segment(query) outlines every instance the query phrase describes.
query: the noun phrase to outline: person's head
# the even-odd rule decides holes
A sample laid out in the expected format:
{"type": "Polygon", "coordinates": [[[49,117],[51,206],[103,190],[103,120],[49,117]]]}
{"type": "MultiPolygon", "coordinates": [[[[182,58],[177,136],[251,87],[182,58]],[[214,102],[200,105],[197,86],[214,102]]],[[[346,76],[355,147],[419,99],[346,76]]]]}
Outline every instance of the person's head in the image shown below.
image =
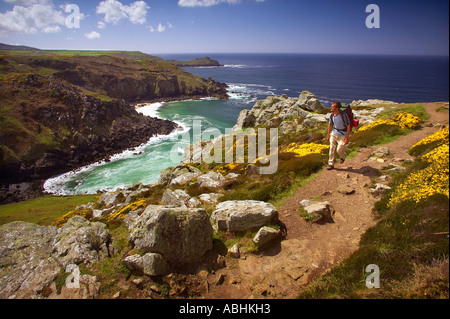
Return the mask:
{"type": "Polygon", "coordinates": [[[331,110],[332,112],[339,111],[341,107],[342,106],[340,102],[333,102],[331,108],[331,110]]]}

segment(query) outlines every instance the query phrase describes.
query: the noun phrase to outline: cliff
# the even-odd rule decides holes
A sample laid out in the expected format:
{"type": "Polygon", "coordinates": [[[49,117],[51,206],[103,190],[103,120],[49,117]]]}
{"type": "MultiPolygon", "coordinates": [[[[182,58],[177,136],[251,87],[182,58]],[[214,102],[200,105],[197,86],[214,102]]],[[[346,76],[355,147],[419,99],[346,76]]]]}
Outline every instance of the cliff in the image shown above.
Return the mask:
{"type": "Polygon", "coordinates": [[[122,100],[102,100],[86,94],[76,86],[65,83],[58,78],[33,74],[12,76],[1,82],[0,89],[2,100],[0,104],[0,122],[0,167],[1,183],[20,182],[46,178],[80,166],[100,160],[122,150],[140,145],[156,134],[168,134],[177,126],[172,122],[144,116],[136,112],[134,107],[122,100]]]}
{"type": "Polygon", "coordinates": [[[177,125],[171,122],[144,116],[136,112],[131,103],[166,99],[195,98],[209,96],[226,99],[226,85],[191,74],[158,59],[142,59],[142,55],[131,54],[132,58],[125,54],[84,56],[80,55],[59,55],[43,53],[31,53],[27,51],[23,54],[0,54],[0,184],[2,189],[0,201],[14,200],[6,185],[13,183],[29,182],[43,179],[108,157],[125,149],[140,145],[156,134],[169,134],[177,125]]]}

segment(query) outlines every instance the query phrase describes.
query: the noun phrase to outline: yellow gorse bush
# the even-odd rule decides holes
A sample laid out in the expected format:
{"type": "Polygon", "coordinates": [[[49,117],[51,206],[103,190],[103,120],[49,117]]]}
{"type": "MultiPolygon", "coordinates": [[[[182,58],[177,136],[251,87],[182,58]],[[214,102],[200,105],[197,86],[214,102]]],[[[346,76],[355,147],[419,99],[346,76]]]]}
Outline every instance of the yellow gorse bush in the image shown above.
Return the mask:
{"type": "Polygon", "coordinates": [[[64,225],[69,219],[75,216],[81,216],[85,218],[87,218],[93,213],[92,209],[88,208],[77,208],[73,210],[56,219],[55,220],[52,224],[54,226],[60,227],[64,225]]]}
{"type": "Polygon", "coordinates": [[[447,143],[448,145],[449,141],[449,126],[447,126],[443,129],[442,129],[435,133],[423,139],[411,147],[410,151],[414,151],[417,147],[426,145],[437,142],[436,143],[437,145],[441,145],[447,143]]]}
{"type": "Polygon", "coordinates": [[[110,214],[106,220],[111,221],[120,218],[125,218],[129,212],[136,210],[143,207],[147,206],[147,203],[145,199],[141,199],[126,206],[112,214],[110,214]]]}
{"type": "Polygon", "coordinates": [[[404,112],[395,115],[393,119],[381,119],[370,123],[361,127],[358,131],[365,131],[374,127],[385,124],[388,125],[398,126],[403,129],[415,129],[419,127],[421,122],[420,118],[410,113],[404,112]]]}
{"type": "Polygon", "coordinates": [[[316,154],[324,154],[328,151],[329,147],[328,145],[319,144],[311,143],[307,143],[299,145],[295,144],[296,143],[291,143],[285,151],[286,152],[290,152],[295,153],[297,157],[302,157],[311,154],[315,153],[316,154]]]}
{"type": "Polygon", "coordinates": [[[443,144],[426,154],[422,156],[422,160],[423,160],[431,164],[435,162],[445,162],[447,159],[447,163],[448,163],[449,153],[449,144],[443,144]]]}
{"type": "Polygon", "coordinates": [[[394,118],[393,121],[397,123],[396,125],[400,126],[403,129],[415,129],[419,127],[421,122],[420,118],[410,113],[405,112],[397,114],[394,118]]]}
{"type": "Polygon", "coordinates": [[[425,138],[411,148],[441,140],[443,144],[437,147],[433,150],[423,155],[421,159],[430,165],[426,168],[410,174],[404,183],[399,186],[392,195],[388,206],[392,206],[404,200],[412,200],[417,203],[429,197],[437,194],[441,194],[449,197],[449,153],[448,126],[447,128],[425,138]]]}

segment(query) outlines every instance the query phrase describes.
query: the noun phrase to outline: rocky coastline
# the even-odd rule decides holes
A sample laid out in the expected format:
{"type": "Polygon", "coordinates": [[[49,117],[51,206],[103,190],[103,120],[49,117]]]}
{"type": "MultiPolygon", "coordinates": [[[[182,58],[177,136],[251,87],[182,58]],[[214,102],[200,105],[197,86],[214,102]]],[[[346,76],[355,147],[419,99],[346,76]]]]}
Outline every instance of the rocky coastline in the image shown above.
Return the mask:
{"type": "Polygon", "coordinates": [[[136,112],[135,107],[136,103],[149,103],[210,97],[227,100],[227,85],[192,75],[165,62],[145,60],[139,63],[135,60],[106,56],[91,57],[69,56],[61,58],[47,57],[10,56],[4,55],[1,59],[1,69],[9,74],[0,83],[2,99],[0,106],[0,119],[3,123],[0,132],[0,200],[2,204],[29,199],[42,195],[42,184],[47,178],[106,159],[113,155],[138,146],[146,142],[155,135],[166,135],[176,129],[177,125],[170,121],[149,117],[136,112]],[[34,72],[27,72],[31,67],[34,72]]]}

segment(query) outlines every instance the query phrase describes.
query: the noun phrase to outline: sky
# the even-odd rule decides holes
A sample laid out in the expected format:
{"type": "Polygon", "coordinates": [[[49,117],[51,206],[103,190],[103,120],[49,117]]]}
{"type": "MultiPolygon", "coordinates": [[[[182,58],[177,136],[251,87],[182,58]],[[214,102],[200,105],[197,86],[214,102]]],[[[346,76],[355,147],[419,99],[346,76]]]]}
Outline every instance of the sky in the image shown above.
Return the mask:
{"type": "Polygon", "coordinates": [[[227,53],[231,52],[278,53],[374,54],[415,55],[449,55],[449,0],[443,0],[258,0],[61,0],[0,0],[0,43],[26,45],[43,49],[112,50],[140,51],[151,54],[174,53],[227,53]]]}

